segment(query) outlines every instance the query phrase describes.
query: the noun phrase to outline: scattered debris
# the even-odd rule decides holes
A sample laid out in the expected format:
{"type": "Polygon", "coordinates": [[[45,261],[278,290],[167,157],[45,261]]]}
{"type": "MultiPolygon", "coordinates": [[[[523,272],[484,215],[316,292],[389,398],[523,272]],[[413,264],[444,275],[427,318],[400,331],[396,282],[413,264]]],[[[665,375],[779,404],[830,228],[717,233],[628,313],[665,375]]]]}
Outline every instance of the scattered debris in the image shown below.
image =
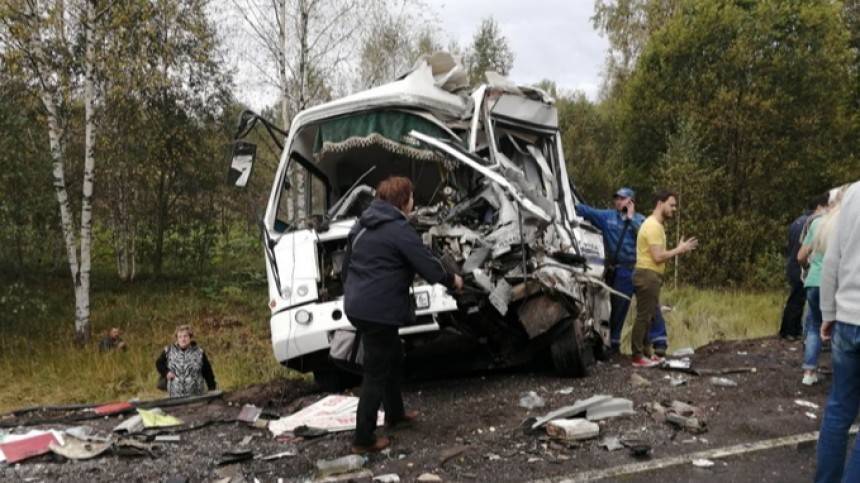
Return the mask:
{"type": "Polygon", "coordinates": [[[218,467],[219,466],[223,466],[241,462],[250,460],[254,458],[253,451],[246,449],[238,449],[236,450],[231,450],[223,453],[220,460],[216,463],[218,467]]]}
{"type": "Polygon", "coordinates": [[[236,419],[239,421],[251,424],[255,423],[259,418],[262,413],[262,410],[263,409],[251,404],[245,404],[242,408],[236,419]]]}
{"type": "Polygon", "coordinates": [[[374,476],[372,481],[380,483],[400,483],[400,477],[396,474],[392,473],[390,474],[386,474],[382,475],[374,476]]]}
{"type": "Polygon", "coordinates": [[[181,436],[177,434],[165,434],[163,435],[157,435],[154,440],[156,442],[181,442],[181,436]]]}
{"type": "Polygon", "coordinates": [[[794,401],[796,405],[812,409],[819,409],[819,405],[815,403],[808,401],[799,399],[794,401]]]}
{"type": "Polygon", "coordinates": [[[65,438],[63,444],[51,442],[48,447],[52,452],[68,459],[77,460],[81,460],[90,459],[100,455],[106,451],[112,446],[111,442],[102,442],[98,443],[81,440],[71,436],[65,438]]]}
{"type": "Polygon", "coordinates": [[[533,391],[529,391],[528,393],[524,393],[521,397],[519,403],[520,407],[522,407],[531,410],[531,409],[540,408],[545,406],[545,402],[543,398],[533,391]]]}
{"type": "Polygon", "coordinates": [[[693,374],[701,376],[728,375],[732,374],[747,373],[756,373],[758,368],[752,367],[732,367],[734,368],[712,369],[696,369],[692,371],[693,374]]]}
{"type": "Polygon", "coordinates": [[[621,444],[629,450],[631,455],[637,458],[649,458],[652,448],[646,441],[639,439],[621,439],[621,444]]]}
{"type": "Polygon", "coordinates": [[[742,356],[747,356],[748,354],[748,352],[746,351],[737,351],[737,355],[742,356]]]}
{"type": "Polygon", "coordinates": [[[486,456],[486,458],[490,461],[497,461],[502,459],[502,457],[494,453],[488,453],[486,456]]]}
{"type": "Polygon", "coordinates": [[[296,452],[292,450],[288,450],[268,455],[256,458],[262,461],[269,461],[283,458],[288,457],[296,456],[296,452]]]}
{"type": "Polygon", "coordinates": [[[184,423],[179,419],[165,413],[159,408],[155,408],[151,410],[138,408],[137,410],[140,417],[145,428],[162,427],[169,427],[181,425],[184,423]]]}
{"type": "Polygon", "coordinates": [[[698,407],[676,400],[667,407],[655,402],[646,405],[646,410],[651,414],[652,418],[659,422],[668,422],[694,434],[702,433],[707,431],[707,426],[704,417],[704,411],[698,407]]]}
{"type": "Polygon", "coordinates": [[[128,418],[113,428],[113,432],[131,434],[139,432],[143,430],[144,426],[142,418],[140,415],[135,415],[128,418]]]}
{"type": "Polygon", "coordinates": [[[547,434],[556,439],[568,441],[584,440],[593,438],[599,436],[600,427],[597,423],[591,422],[582,418],[576,418],[572,419],[557,419],[548,423],[546,427],[547,434]]]}
{"type": "Polygon", "coordinates": [[[365,469],[359,471],[343,474],[334,475],[325,477],[315,480],[315,483],[337,483],[341,482],[348,483],[363,481],[369,481],[373,476],[372,471],[365,469]]]}
{"type": "Polygon", "coordinates": [[[359,455],[350,455],[330,460],[316,460],[316,467],[320,477],[352,472],[363,468],[367,461],[366,457],[359,455]]]}
{"type": "Polygon", "coordinates": [[[674,357],[678,357],[691,356],[695,354],[694,348],[690,347],[684,347],[686,348],[681,348],[674,351],[673,350],[672,356],[674,357]]]}
{"type": "Polygon", "coordinates": [[[250,435],[246,436],[240,441],[239,446],[247,446],[251,441],[254,437],[254,435],[250,435]]]}
{"type": "Polygon", "coordinates": [[[531,426],[532,429],[536,429],[544,425],[549,421],[556,419],[565,418],[577,415],[587,411],[590,407],[612,399],[612,396],[606,395],[596,395],[584,400],[577,400],[572,406],[566,406],[551,412],[535,421],[531,426]]]}
{"type": "Polygon", "coordinates": [[[700,468],[708,468],[714,466],[715,463],[713,461],[706,459],[694,459],[692,462],[693,465],[700,468]]]}
{"type": "Polygon", "coordinates": [[[641,387],[650,386],[651,382],[636,372],[632,372],[630,378],[630,382],[633,386],[637,387],[641,387]]]}
{"type": "Polygon", "coordinates": [[[293,435],[307,439],[312,439],[320,437],[330,433],[327,429],[320,428],[310,427],[306,425],[296,427],[293,431],[293,435]]]}
{"type": "Polygon", "coordinates": [[[667,376],[667,380],[668,378],[672,387],[677,387],[682,385],[686,385],[688,383],[688,379],[682,376],[667,376]]]}
{"type": "Polygon", "coordinates": [[[598,443],[600,446],[611,452],[620,449],[624,447],[620,440],[619,436],[606,436],[598,443]]]}
{"type": "Polygon", "coordinates": [[[0,444],[0,462],[5,461],[10,464],[50,452],[50,444],[63,444],[63,439],[61,433],[54,431],[37,431],[33,430],[23,435],[9,435],[5,436],[0,444]]]}
{"type": "Polygon", "coordinates": [[[817,419],[817,415],[811,412],[806,412],[805,415],[811,419],[817,419]]]}
{"type": "Polygon", "coordinates": [[[442,478],[437,475],[430,473],[424,473],[417,478],[417,482],[428,483],[443,482],[442,478]]]}
{"type": "Polygon", "coordinates": [[[135,409],[134,405],[128,402],[116,402],[98,406],[92,410],[97,414],[103,416],[118,414],[131,411],[135,409]]]}
{"type": "Polygon", "coordinates": [[[590,421],[597,421],[605,419],[630,415],[635,414],[632,401],[628,399],[620,398],[613,398],[591,406],[587,410],[586,418],[590,421]]]}
{"type": "Polygon", "coordinates": [[[557,394],[566,395],[572,394],[573,390],[574,390],[573,387],[566,387],[556,391],[557,394]]]}
{"type": "Polygon", "coordinates": [[[667,359],[664,364],[665,367],[669,369],[680,370],[688,370],[691,366],[691,362],[689,358],[684,358],[680,359],[667,359]]]}
{"type": "Polygon", "coordinates": [[[711,377],[709,381],[713,385],[721,387],[737,387],[738,383],[731,379],[723,377],[711,377]]]}
{"type": "MultiPolygon", "coordinates": [[[[269,423],[268,427],[275,437],[287,432],[291,432],[300,426],[322,429],[332,432],[346,431],[355,429],[356,423],[356,411],[359,398],[351,396],[337,395],[330,395],[291,415],[283,417],[269,423]]],[[[381,410],[378,414],[378,425],[382,426],[384,422],[384,414],[381,410]]]]}
{"type": "Polygon", "coordinates": [[[63,432],[64,434],[84,441],[103,442],[109,441],[108,437],[95,435],[92,427],[84,426],[74,426],[76,427],[66,428],[63,432]]]}

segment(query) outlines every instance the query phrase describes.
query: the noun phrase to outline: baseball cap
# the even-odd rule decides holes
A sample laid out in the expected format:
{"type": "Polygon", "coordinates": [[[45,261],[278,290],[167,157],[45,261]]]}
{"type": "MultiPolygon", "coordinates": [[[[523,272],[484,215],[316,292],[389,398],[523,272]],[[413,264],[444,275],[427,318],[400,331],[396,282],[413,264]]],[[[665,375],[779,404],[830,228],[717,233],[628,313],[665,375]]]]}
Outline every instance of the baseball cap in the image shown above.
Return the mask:
{"type": "Polygon", "coordinates": [[[635,193],[632,189],[625,187],[621,187],[614,195],[614,197],[633,198],[635,198],[635,193]]]}

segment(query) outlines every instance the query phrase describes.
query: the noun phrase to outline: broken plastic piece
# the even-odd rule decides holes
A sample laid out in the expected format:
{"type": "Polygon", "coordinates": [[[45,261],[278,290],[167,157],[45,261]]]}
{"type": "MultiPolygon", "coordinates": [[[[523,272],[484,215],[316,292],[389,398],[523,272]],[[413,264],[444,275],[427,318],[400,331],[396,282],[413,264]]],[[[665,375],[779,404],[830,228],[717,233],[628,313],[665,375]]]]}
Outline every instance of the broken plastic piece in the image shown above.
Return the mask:
{"type": "Polygon", "coordinates": [[[138,408],[138,413],[142,420],[144,427],[148,428],[157,427],[170,427],[184,424],[181,420],[173,416],[164,413],[161,409],[157,408],[150,410],[142,409],[138,408]]]}
{"type": "Polygon", "coordinates": [[[691,356],[695,354],[694,348],[690,347],[684,347],[686,348],[681,348],[674,351],[673,350],[672,356],[674,357],[678,357],[691,356]]]}
{"type": "Polygon", "coordinates": [[[614,451],[625,447],[622,445],[618,436],[607,436],[600,441],[599,445],[609,451],[614,451]]]}
{"type": "Polygon", "coordinates": [[[692,462],[693,465],[700,468],[708,468],[714,466],[715,463],[713,461],[706,459],[694,459],[692,462]]]}
{"type": "Polygon", "coordinates": [[[0,444],[0,462],[5,461],[11,464],[50,452],[50,444],[61,444],[61,440],[58,439],[53,432],[48,432],[34,431],[27,435],[17,436],[7,436],[2,444],[0,444]]]}

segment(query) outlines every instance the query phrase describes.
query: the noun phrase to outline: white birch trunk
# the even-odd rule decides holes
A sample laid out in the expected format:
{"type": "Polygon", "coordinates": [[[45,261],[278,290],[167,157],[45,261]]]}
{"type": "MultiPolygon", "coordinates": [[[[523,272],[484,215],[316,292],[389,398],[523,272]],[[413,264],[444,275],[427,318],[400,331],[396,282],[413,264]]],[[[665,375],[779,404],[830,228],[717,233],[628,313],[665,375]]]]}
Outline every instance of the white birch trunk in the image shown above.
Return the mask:
{"type": "Polygon", "coordinates": [[[69,267],[76,293],[79,280],[79,268],[77,254],[77,243],[69,198],[65,180],[65,153],[62,145],[63,131],[62,125],[58,116],[58,108],[52,95],[43,91],[41,98],[47,112],[48,130],[51,156],[53,163],[53,184],[59,207],[61,226],[69,267]]]}
{"type": "Polygon", "coordinates": [[[90,287],[91,254],[92,234],[92,199],[95,171],[95,165],[93,152],[94,146],[94,116],[95,88],[93,76],[95,58],[94,54],[93,21],[93,8],[90,0],[83,0],[85,5],[85,38],[84,93],[85,123],[84,170],[82,187],[80,249],[80,283],[76,291],[75,330],[75,337],[78,342],[83,342],[89,339],[90,333],[90,305],[89,301],[90,287]]]}

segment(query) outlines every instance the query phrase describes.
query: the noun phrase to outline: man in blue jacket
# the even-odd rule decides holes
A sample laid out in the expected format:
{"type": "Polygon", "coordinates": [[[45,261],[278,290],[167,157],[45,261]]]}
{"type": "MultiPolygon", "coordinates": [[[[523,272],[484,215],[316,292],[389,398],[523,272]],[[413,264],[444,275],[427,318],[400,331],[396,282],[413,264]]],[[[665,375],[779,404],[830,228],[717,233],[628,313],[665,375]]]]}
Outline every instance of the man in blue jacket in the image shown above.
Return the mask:
{"type": "MultiPolygon", "coordinates": [[[[606,250],[606,266],[615,265],[614,278],[607,281],[617,291],[631,297],[634,292],[632,277],[636,259],[636,242],[638,230],[645,218],[642,214],[635,212],[635,193],[631,188],[621,187],[613,197],[614,209],[597,209],[581,203],[576,206],[576,213],[602,231],[606,250]]],[[[631,301],[612,294],[611,299],[610,332],[612,351],[619,351],[622,329],[631,301]]],[[[668,343],[665,321],[658,306],[649,334],[649,339],[653,345],[657,355],[664,356],[668,343]]]]}

